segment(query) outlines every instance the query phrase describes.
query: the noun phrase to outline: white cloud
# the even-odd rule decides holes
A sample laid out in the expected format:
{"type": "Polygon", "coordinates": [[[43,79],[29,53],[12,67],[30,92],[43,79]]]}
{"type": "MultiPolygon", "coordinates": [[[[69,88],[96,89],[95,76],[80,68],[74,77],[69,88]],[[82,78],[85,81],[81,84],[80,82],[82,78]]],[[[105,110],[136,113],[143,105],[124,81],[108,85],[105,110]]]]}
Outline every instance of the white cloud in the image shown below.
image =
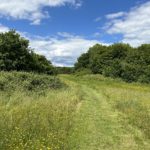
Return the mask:
{"type": "Polygon", "coordinates": [[[114,13],[106,15],[106,18],[109,19],[113,19],[121,17],[126,15],[126,13],[124,12],[116,12],[118,13],[114,13]]]}
{"type": "Polygon", "coordinates": [[[105,17],[109,18],[109,21],[106,26],[107,33],[112,34],[121,34],[123,35],[123,39],[122,42],[127,43],[129,43],[134,46],[137,46],[144,43],[150,43],[150,6],[150,2],[145,2],[147,3],[142,4],[131,9],[129,12],[125,13],[118,13],[118,16],[114,14],[110,14],[105,17]],[[118,18],[115,17],[120,17],[121,15],[124,17],[118,18]]]}
{"type": "Polygon", "coordinates": [[[101,17],[98,17],[93,21],[98,22],[101,20],[101,17]]]}
{"type": "MultiPolygon", "coordinates": [[[[90,40],[86,39],[83,37],[71,35],[68,33],[69,37],[65,37],[61,39],[59,37],[51,38],[52,37],[47,38],[37,37],[39,38],[30,39],[31,43],[31,45],[30,46],[35,49],[37,53],[44,55],[53,62],[54,65],[63,66],[72,66],[75,62],[78,57],[83,53],[87,51],[89,48],[90,47],[97,43],[106,44],[96,40],[90,40]]],[[[65,33],[62,33],[63,36],[64,34],[65,33]]],[[[59,33],[60,36],[61,33],[59,33]]]]}
{"type": "Polygon", "coordinates": [[[40,24],[41,20],[45,18],[49,17],[49,16],[48,12],[44,11],[43,8],[46,7],[56,7],[65,6],[63,5],[69,4],[75,7],[80,7],[81,5],[81,1],[79,0],[0,0],[0,17],[12,18],[17,19],[26,19],[31,21],[33,25],[34,24],[40,24]]]}
{"type": "Polygon", "coordinates": [[[74,35],[66,32],[58,32],[57,35],[64,38],[71,38],[76,37],[74,35]]]}
{"type": "Polygon", "coordinates": [[[100,37],[101,35],[101,33],[99,32],[95,32],[93,35],[93,37],[100,37]]]}
{"type": "MultiPolygon", "coordinates": [[[[30,41],[30,47],[37,53],[46,56],[47,59],[51,60],[54,65],[59,66],[73,66],[73,65],[77,59],[82,53],[86,52],[89,48],[90,47],[98,43],[100,44],[107,45],[109,44],[96,40],[90,40],[80,36],[75,35],[65,32],[59,32],[53,37],[43,37],[35,35],[31,35],[31,34],[25,32],[21,32],[17,31],[22,37],[24,37],[30,41]]],[[[9,31],[9,28],[0,24],[0,32],[5,32],[9,31]]]]}
{"type": "Polygon", "coordinates": [[[10,29],[8,27],[4,26],[1,24],[0,25],[0,32],[6,32],[10,29]]]}

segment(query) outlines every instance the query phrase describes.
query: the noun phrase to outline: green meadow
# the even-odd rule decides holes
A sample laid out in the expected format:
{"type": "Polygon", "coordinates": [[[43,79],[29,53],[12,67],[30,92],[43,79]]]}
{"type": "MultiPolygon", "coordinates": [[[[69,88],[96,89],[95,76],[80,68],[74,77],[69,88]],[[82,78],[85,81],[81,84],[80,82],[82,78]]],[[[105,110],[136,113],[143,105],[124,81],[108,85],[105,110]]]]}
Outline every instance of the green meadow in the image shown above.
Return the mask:
{"type": "Polygon", "coordinates": [[[60,75],[56,77],[46,75],[20,72],[0,72],[0,150],[149,150],[150,148],[150,86],[146,84],[132,83],[129,84],[117,79],[106,78],[100,75],[60,75]]]}

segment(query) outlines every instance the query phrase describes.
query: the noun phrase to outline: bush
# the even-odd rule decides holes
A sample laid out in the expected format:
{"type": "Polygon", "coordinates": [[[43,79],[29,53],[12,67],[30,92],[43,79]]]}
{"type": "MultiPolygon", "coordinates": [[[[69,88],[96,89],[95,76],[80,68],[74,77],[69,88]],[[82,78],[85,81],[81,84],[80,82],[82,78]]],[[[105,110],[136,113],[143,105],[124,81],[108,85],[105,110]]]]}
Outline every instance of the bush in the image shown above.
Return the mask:
{"type": "Polygon", "coordinates": [[[56,67],[57,74],[70,74],[74,73],[74,68],[72,67],[56,67]]]}
{"type": "Polygon", "coordinates": [[[138,81],[144,83],[150,83],[150,65],[148,65],[145,69],[143,74],[139,77],[138,81]]]}
{"type": "Polygon", "coordinates": [[[61,83],[59,79],[54,76],[50,76],[48,75],[31,73],[21,72],[0,72],[0,90],[3,91],[12,92],[16,89],[28,91],[41,91],[47,89],[54,89],[61,88],[63,84],[61,83]]]}
{"type": "Polygon", "coordinates": [[[112,61],[111,66],[105,67],[103,70],[102,74],[105,76],[115,78],[120,78],[122,73],[122,66],[119,61],[120,60],[115,60],[117,61],[112,61]]]}
{"type": "Polygon", "coordinates": [[[75,72],[75,75],[79,76],[82,75],[92,74],[91,70],[89,69],[83,68],[85,69],[81,69],[75,72]]]}

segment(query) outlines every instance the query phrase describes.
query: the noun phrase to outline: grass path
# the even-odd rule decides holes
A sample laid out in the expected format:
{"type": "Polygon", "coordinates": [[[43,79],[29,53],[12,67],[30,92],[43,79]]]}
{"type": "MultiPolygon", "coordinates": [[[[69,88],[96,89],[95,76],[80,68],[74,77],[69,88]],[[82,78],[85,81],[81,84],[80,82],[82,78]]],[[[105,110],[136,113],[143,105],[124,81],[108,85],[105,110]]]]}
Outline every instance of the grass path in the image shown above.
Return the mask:
{"type": "Polygon", "coordinates": [[[87,81],[81,83],[79,79],[77,83],[73,78],[64,77],[67,82],[70,80],[69,85],[73,84],[77,84],[82,92],[83,93],[83,100],[78,104],[77,113],[72,134],[70,135],[69,144],[71,150],[130,150],[144,149],[147,150],[149,149],[149,141],[144,140],[143,136],[140,130],[131,126],[127,121],[123,119],[119,111],[115,110],[111,104],[108,100],[107,93],[105,93],[104,87],[101,87],[96,84],[93,84],[95,88],[91,87],[92,84],[87,81]]]}
{"type": "MultiPolygon", "coordinates": [[[[33,81],[40,81],[44,78],[44,82],[49,87],[50,82],[46,80],[43,75],[34,76],[31,74],[17,73],[17,75],[3,73],[0,78],[3,91],[0,91],[0,150],[80,150],[150,150],[150,86],[135,83],[131,84],[125,83],[121,81],[103,77],[99,75],[84,75],[80,76],[72,75],[61,75],[60,79],[68,85],[56,89],[45,88],[37,86],[33,84],[36,91],[27,91],[26,87],[33,81]],[[29,77],[30,78],[25,80],[25,77],[29,77]],[[20,84],[22,88],[21,91],[20,84]]],[[[56,82],[50,85],[58,85],[56,82]]]]}

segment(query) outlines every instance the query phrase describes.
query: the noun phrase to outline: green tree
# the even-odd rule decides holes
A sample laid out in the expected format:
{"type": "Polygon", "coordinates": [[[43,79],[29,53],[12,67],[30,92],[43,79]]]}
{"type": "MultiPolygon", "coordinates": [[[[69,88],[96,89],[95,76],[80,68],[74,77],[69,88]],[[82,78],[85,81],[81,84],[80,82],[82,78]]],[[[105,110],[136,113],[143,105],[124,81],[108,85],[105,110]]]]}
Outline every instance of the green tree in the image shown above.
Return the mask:
{"type": "Polygon", "coordinates": [[[0,68],[2,70],[21,70],[28,69],[26,67],[28,57],[30,57],[30,50],[28,49],[29,41],[21,37],[20,36],[19,34],[12,30],[13,31],[11,31],[4,33],[0,33],[0,61],[1,59],[0,68]]]}
{"type": "Polygon", "coordinates": [[[129,44],[117,43],[114,44],[109,46],[106,46],[98,44],[97,44],[90,48],[87,53],[80,56],[75,66],[78,70],[82,70],[87,68],[91,70],[92,72],[93,73],[98,74],[102,74],[105,76],[109,76],[115,78],[121,78],[126,81],[129,82],[134,82],[138,81],[143,82],[150,83],[150,44],[144,44],[136,48],[131,47],[129,44]]]}
{"type": "Polygon", "coordinates": [[[5,33],[0,33],[0,70],[4,70],[9,71],[13,70],[22,71],[33,71],[43,73],[53,74],[55,71],[55,70],[50,61],[47,60],[44,56],[36,54],[29,48],[29,41],[22,37],[17,33],[13,30],[10,31],[5,33]]]}
{"type": "Polygon", "coordinates": [[[89,66],[89,53],[86,53],[82,54],[78,59],[76,64],[75,62],[75,70],[78,70],[82,68],[88,68],[89,66]]]}

